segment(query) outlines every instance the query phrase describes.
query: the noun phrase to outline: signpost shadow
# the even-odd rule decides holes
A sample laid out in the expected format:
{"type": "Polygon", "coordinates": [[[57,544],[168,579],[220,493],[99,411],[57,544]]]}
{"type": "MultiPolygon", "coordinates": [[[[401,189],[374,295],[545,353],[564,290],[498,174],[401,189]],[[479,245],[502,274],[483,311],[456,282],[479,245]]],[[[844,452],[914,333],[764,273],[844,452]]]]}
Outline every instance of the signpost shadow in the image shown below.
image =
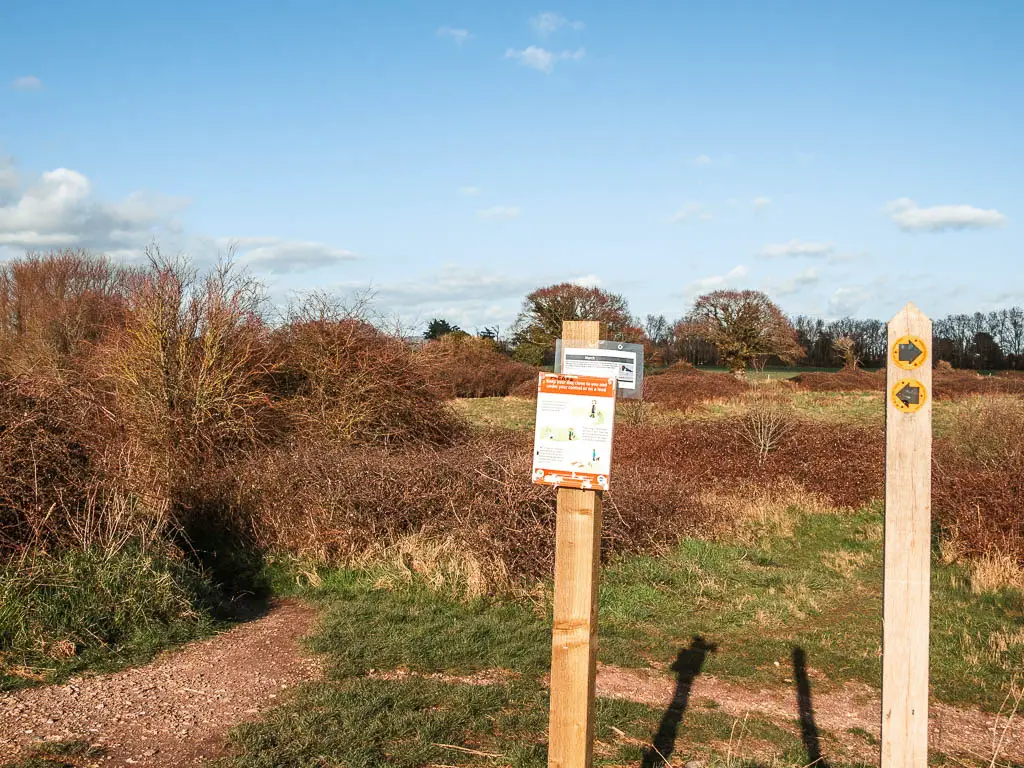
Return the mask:
{"type": "Polygon", "coordinates": [[[820,768],[828,768],[828,764],[821,754],[820,736],[815,719],[809,679],[807,672],[806,657],[805,651],[799,647],[793,647],[792,654],[793,676],[796,688],[801,738],[808,757],[808,763],[820,768]]]}
{"type": "Polygon", "coordinates": [[[695,635],[689,647],[681,650],[671,668],[678,676],[672,700],[662,717],[659,728],[652,741],[652,747],[645,751],[641,768],[654,768],[666,765],[673,751],[679,727],[688,705],[693,682],[700,673],[708,653],[715,652],[717,645],[707,642],[701,635],[695,635]]]}

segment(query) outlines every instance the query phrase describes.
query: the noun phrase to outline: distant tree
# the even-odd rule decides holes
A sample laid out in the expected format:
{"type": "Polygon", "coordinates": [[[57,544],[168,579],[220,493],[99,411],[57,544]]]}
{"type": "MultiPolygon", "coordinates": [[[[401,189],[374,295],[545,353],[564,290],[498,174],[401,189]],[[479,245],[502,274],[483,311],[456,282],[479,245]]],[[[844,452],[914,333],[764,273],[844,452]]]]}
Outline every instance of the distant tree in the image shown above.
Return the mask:
{"type": "Polygon", "coordinates": [[[570,282],[537,289],[526,296],[514,329],[513,339],[516,348],[514,356],[522,361],[537,365],[543,364],[546,353],[554,348],[555,339],[560,338],[562,322],[574,320],[594,320],[602,322],[608,339],[623,341],[641,341],[643,333],[630,314],[628,304],[624,297],[593,287],[585,287],[570,282]]]}
{"type": "Polygon", "coordinates": [[[798,341],[795,329],[779,308],[763,292],[747,290],[743,291],[720,290],[698,297],[689,314],[677,326],[677,336],[701,338],[715,345],[722,361],[735,375],[742,376],[747,366],[758,357],[773,356],[787,363],[793,363],[805,353],[798,341]]]}
{"type": "Polygon", "coordinates": [[[485,327],[477,333],[480,338],[489,339],[495,342],[497,342],[499,338],[499,329],[498,325],[493,327],[485,327]]]}
{"type": "Polygon", "coordinates": [[[447,335],[461,332],[461,330],[457,325],[453,325],[443,318],[434,318],[428,324],[427,329],[424,334],[425,340],[435,340],[447,335]]]}
{"type": "Polygon", "coordinates": [[[850,336],[842,336],[833,341],[833,349],[836,355],[843,363],[844,369],[856,369],[860,361],[856,340],[850,336]]]}

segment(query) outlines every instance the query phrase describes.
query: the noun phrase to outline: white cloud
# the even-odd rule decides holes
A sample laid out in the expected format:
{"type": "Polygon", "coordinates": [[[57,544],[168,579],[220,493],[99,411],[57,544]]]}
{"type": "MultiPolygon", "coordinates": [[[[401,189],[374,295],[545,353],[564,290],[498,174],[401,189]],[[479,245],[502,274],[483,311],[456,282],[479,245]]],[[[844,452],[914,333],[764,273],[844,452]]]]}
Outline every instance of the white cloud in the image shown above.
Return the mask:
{"type": "Polygon", "coordinates": [[[559,53],[553,52],[540,47],[531,45],[522,51],[510,48],[506,50],[505,57],[517,60],[523,65],[550,75],[558,61],[573,60],[580,60],[585,57],[585,48],[579,48],[574,51],[565,50],[559,53]]]}
{"type": "Polygon", "coordinates": [[[991,228],[1001,226],[1005,221],[1006,216],[993,209],[982,209],[968,205],[941,205],[924,208],[920,207],[910,198],[900,198],[887,204],[883,210],[900,229],[907,232],[940,232],[950,230],[961,230],[991,228]]]}
{"type": "Polygon", "coordinates": [[[772,205],[772,198],[764,196],[754,197],[752,202],[755,212],[763,211],[772,205]]]}
{"type": "Polygon", "coordinates": [[[683,293],[688,299],[710,291],[728,288],[747,277],[749,270],[745,265],[738,265],[722,275],[716,275],[703,278],[688,283],[683,289],[683,293]]]}
{"type": "Polygon", "coordinates": [[[834,317],[843,317],[852,315],[865,303],[873,297],[875,291],[865,286],[851,286],[847,287],[841,287],[834,291],[829,300],[829,314],[834,317]]]}
{"type": "MultiPolygon", "coordinates": [[[[483,300],[489,302],[504,298],[520,298],[540,284],[535,278],[483,272],[476,269],[447,264],[436,272],[410,280],[376,286],[377,298],[392,307],[413,310],[471,300],[483,300]]],[[[349,283],[346,287],[357,287],[355,283],[349,283]]]]}
{"type": "Polygon", "coordinates": [[[220,239],[219,243],[224,247],[235,246],[239,255],[239,262],[255,270],[277,275],[301,273],[338,265],[344,262],[356,260],[361,258],[353,252],[310,241],[291,241],[273,237],[245,237],[233,239],[220,239]]]}
{"type": "Polygon", "coordinates": [[[542,37],[546,37],[554,33],[563,28],[568,28],[574,30],[579,31],[585,28],[585,24],[580,21],[570,21],[561,14],[553,12],[543,12],[530,19],[530,23],[536,33],[542,37]]]}
{"type": "Polygon", "coordinates": [[[811,242],[806,242],[794,239],[786,243],[766,245],[761,251],[760,255],[767,258],[790,257],[803,257],[818,258],[830,256],[834,251],[833,243],[811,242]]]}
{"type": "Polygon", "coordinates": [[[670,219],[670,223],[677,223],[691,221],[699,221],[704,222],[712,220],[713,216],[702,203],[694,202],[686,202],[670,219]]]}
{"type": "Polygon", "coordinates": [[[462,186],[459,191],[461,195],[466,196],[478,196],[481,194],[481,190],[475,186],[462,186]]]}
{"type": "MultiPolygon", "coordinates": [[[[59,168],[45,173],[26,189],[16,192],[11,202],[4,204],[0,199],[0,245],[16,249],[34,249],[58,247],[83,247],[112,252],[141,248],[162,231],[180,231],[174,215],[187,207],[188,201],[139,191],[118,202],[105,202],[94,197],[91,184],[84,175],[66,168],[59,168]]],[[[7,172],[4,176],[17,185],[18,179],[7,172]]]]}
{"type": "Polygon", "coordinates": [[[442,26],[437,29],[435,34],[439,37],[445,37],[450,39],[460,46],[473,37],[469,30],[460,28],[454,28],[446,26],[442,26]]]}
{"type": "Polygon", "coordinates": [[[0,155],[0,204],[4,201],[2,195],[5,190],[14,190],[18,188],[20,183],[20,177],[15,167],[13,157],[0,155]]]}
{"type": "Polygon", "coordinates": [[[13,182],[13,195],[7,203],[0,188],[0,254],[14,256],[23,251],[70,247],[103,252],[115,258],[130,260],[141,256],[146,246],[155,240],[168,252],[186,251],[199,263],[207,262],[232,245],[236,246],[240,262],[260,271],[275,274],[303,272],[330,266],[359,257],[350,252],[319,243],[287,240],[271,237],[215,238],[199,234],[187,234],[175,217],[190,204],[187,200],[146,192],[136,192],[119,201],[104,201],[96,195],[88,178],[72,169],[60,168],[46,172],[22,189],[10,159],[0,157],[0,183],[13,182]]]}
{"type": "Polygon", "coordinates": [[[592,274],[576,277],[571,282],[576,285],[587,288],[593,288],[600,287],[603,283],[601,278],[592,274]]]}
{"type": "Polygon", "coordinates": [[[772,281],[766,283],[767,290],[777,296],[788,296],[797,293],[803,288],[817,285],[820,281],[820,273],[818,268],[811,267],[781,281],[776,282],[772,281]]]}
{"type": "Polygon", "coordinates": [[[477,211],[477,216],[482,219],[493,220],[505,220],[519,218],[522,214],[522,209],[518,206],[503,206],[499,205],[477,211]]]}
{"type": "Polygon", "coordinates": [[[713,164],[712,158],[706,154],[701,154],[692,159],[692,165],[700,167],[705,166],[709,166],[713,164]]]}
{"type": "Polygon", "coordinates": [[[43,83],[39,77],[32,75],[25,76],[19,77],[12,82],[11,87],[17,90],[27,91],[34,90],[39,90],[43,88],[43,83]]]}

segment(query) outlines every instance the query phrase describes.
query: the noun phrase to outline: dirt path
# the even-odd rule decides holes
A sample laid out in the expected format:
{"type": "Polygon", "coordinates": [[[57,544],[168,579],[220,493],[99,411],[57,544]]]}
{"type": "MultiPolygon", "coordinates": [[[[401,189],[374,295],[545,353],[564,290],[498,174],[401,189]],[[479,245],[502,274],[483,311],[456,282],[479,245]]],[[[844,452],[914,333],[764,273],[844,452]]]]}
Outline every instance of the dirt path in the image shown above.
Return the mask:
{"type": "MultiPolygon", "coordinates": [[[[878,748],[850,730],[857,729],[879,739],[881,705],[879,691],[863,684],[849,683],[836,690],[812,693],[810,712],[805,711],[802,718],[795,691],[764,687],[756,689],[720,680],[709,675],[699,675],[693,681],[688,700],[689,707],[699,707],[708,701],[716,703],[716,710],[740,719],[748,713],[762,716],[799,734],[802,721],[811,735],[817,728],[834,738],[851,757],[869,762],[878,762],[878,748]]],[[[994,715],[933,703],[930,709],[930,748],[944,754],[968,757],[989,763],[1002,736],[1001,761],[1024,759],[1024,725],[1019,714],[1004,734],[1005,716],[998,724],[994,715]]],[[[676,681],[655,670],[626,669],[603,665],[598,671],[597,696],[627,700],[665,709],[676,694],[676,681]]],[[[820,745],[824,758],[830,757],[830,740],[821,735],[820,745]]]]}
{"type": "Polygon", "coordinates": [[[17,758],[27,744],[37,741],[80,740],[105,748],[107,754],[95,761],[101,766],[192,766],[225,753],[224,735],[230,727],[256,717],[260,711],[276,705],[291,686],[319,675],[318,662],[303,655],[297,641],[309,631],[315,617],[313,608],[297,602],[283,602],[262,617],[217,636],[165,654],[149,665],[102,676],[71,679],[67,684],[28,689],[0,696],[0,762],[17,758]]]}
{"type": "MultiPolygon", "coordinates": [[[[319,662],[302,654],[298,640],[310,631],[315,616],[312,608],[297,602],[284,602],[263,617],[215,637],[166,654],[150,665],[103,676],[73,679],[66,684],[28,689],[0,696],[0,762],[17,758],[27,745],[40,741],[81,740],[106,749],[96,763],[102,766],[196,766],[225,753],[225,732],[234,725],[256,718],[262,710],[278,705],[293,685],[319,676],[319,662]]],[[[876,763],[879,750],[851,728],[877,738],[880,706],[877,690],[861,684],[848,684],[839,689],[817,692],[813,690],[815,673],[810,670],[813,712],[800,714],[796,691],[771,687],[753,688],[698,674],[688,692],[689,709],[713,702],[717,710],[742,720],[747,713],[760,715],[799,735],[802,727],[822,730],[820,749],[824,758],[835,757],[839,746],[847,757],[876,763]]],[[[937,751],[988,762],[1001,735],[1003,760],[1024,761],[1024,721],[1017,719],[1006,733],[993,715],[937,704],[931,708],[931,745],[937,751]]],[[[624,699],[665,709],[677,694],[677,682],[664,671],[600,667],[596,693],[603,698],[624,699]]],[[[459,681],[487,685],[505,678],[497,672],[459,681]]],[[[409,676],[404,670],[387,676],[409,676]]]]}

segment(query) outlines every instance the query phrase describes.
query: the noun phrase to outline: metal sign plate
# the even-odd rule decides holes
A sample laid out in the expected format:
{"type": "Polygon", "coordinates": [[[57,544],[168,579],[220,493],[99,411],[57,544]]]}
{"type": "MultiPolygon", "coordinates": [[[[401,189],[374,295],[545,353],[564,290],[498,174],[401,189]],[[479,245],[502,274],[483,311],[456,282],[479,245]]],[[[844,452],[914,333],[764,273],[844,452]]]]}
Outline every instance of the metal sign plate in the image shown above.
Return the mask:
{"type": "Polygon", "coordinates": [[[554,372],[559,373],[592,376],[606,376],[617,380],[617,394],[618,398],[642,399],[644,370],[644,348],[642,344],[610,341],[600,341],[598,348],[563,348],[562,339],[557,339],[556,343],[554,372]]]}

